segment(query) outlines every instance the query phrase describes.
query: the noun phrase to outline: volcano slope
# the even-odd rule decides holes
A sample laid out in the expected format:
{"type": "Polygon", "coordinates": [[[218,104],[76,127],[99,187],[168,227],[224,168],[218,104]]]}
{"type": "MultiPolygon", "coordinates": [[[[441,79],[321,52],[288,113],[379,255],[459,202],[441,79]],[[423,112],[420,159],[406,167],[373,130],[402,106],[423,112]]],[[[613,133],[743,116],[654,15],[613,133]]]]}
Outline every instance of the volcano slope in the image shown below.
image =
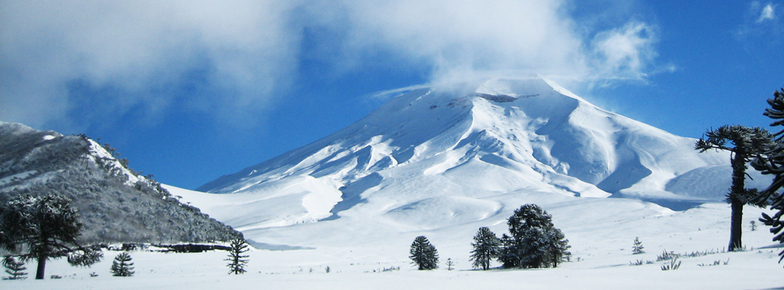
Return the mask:
{"type": "MultiPolygon", "coordinates": [[[[281,275],[247,276],[247,283],[305,289],[314,287],[399,289],[404,288],[440,288],[469,289],[484,287],[615,289],[656,289],[676,285],[699,288],[769,288],[779,286],[776,250],[767,231],[745,229],[744,241],[751,252],[723,253],[729,234],[729,206],[722,201],[730,182],[729,156],[720,152],[696,153],[693,139],[680,137],[597,107],[549,81],[539,78],[509,80],[491,79],[454,85],[417,88],[398,96],[355,124],[306,146],[206,184],[196,192],[167,186],[170,191],[216,218],[241,230],[260,250],[251,252],[252,268],[248,271],[281,275]],[[443,261],[450,257],[459,270],[470,270],[471,239],[479,227],[487,226],[498,235],[508,232],[506,221],[514,210],[525,204],[536,203],[553,215],[553,222],[570,240],[572,259],[555,270],[514,271],[489,273],[457,271],[415,272],[408,258],[409,246],[416,236],[425,235],[436,246],[443,261]],[[680,257],[683,264],[678,271],[661,271],[657,256],[664,251],[698,255],[680,257]],[[299,275],[303,269],[324,269],[328,266],[339,275],[299,275]],[[646,253],[634,255],[630,249],[636,236],[644,243],[646,253]],[[364,274],[402,267],[401,273],[364,274]],[[642,266],[629,266],[634,261],[642,261],[642,266]]],[[[746,207],[743,225],[759,218],[762,208],[746,207]]],[[[762,187],[771,181],[753,173],[755,185],[762,187]]]]}
{"type": "MultiPolygon", "coordinates": [[[[368,223],[373,227],[391,227],[390,231],[429,230],[484,223],[508,217],[511,211],[534,197],[546,196],[550,199],[628,197],[655,201],[681,211],[708,201],[721,201],[729,184],[729,156],[720,152],[699,153],[693,149],[695,139],[676,136],[648,125],[602,109],[548,80],[538,77],[521,79],[486,79],[456,84],[417,88],[395,97],[363,119],[320,140],[234,174],[224,176],[196,190],[214,194],[184,193],[185,199],[220,220],[254,237],[274,243],[268,232],[278,232],[311,224],[338,224],[348,228],[368,223]]],[[[301,244],[294,238],[284,244],[301,244]]],[[[755,178],[763,187],[766,178],[755,178]]]]}

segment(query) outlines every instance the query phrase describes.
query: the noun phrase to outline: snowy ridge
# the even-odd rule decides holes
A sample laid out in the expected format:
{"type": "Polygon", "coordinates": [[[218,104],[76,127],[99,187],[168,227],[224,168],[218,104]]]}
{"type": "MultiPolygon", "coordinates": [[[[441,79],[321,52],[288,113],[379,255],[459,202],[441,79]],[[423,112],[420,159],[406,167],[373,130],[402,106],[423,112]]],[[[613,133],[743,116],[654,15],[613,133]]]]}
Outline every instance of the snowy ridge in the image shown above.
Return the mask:
{"type": "Polygon", "coordinates": [[[97,164],[104,164],[110,170],[115,172],[120,175],[124,176],[128,180],[124,183],[129,186],[132,186],[141,180],[146,183],[150,182],[144,177],[132,172],[102,146],[92,139],[87,139],[90,144],[88,157],[97,164]]]}
{"type": "Polygon", "coordinates": [[[20,194],[57,194],[69,198],[80,213],[80,222],[85,224],[79,240],[84,243],[103,242],[190,242],[231,239],[237,232],[229,227],[208,217],[195,208],[181,203],[151,178],[142,177],[126,166],[128,160],[117,160],[111,151],[83,135],[64,136],[54,131],[39,131],[20,124],[2,123],[0,127],[0,201],[6,201],[20,194]]]}
{"type": "Polygon", "coordinates": [[[480,221],[517,205],[505,202],[504,197],[522,192],[547,192],[565,196],[592,197],[628,196],[655,199],[721,200],[722,196],[693,186],[679,185],[677,177],[687,174],[690,182],[717,184],[714,189],[725,185],[709,175],[696,173],[702,170],[728,164],[729,156],[718,152],[699,153],[693,149],[694,139],[680,137],[597,107],[550,81],[537,77],[524,79],[486,79],[452,85],[415,89],[392,99],[366,117],[344,129],[313,143],[204,185],[197,190],[221,194],[209,203],[193,203],[217,218],[242,229],[264,229],[322,220],[375,218],[406,226],[446,227],[480,221]],[[445,217],[434,223],[424,211],[445,217]]]}

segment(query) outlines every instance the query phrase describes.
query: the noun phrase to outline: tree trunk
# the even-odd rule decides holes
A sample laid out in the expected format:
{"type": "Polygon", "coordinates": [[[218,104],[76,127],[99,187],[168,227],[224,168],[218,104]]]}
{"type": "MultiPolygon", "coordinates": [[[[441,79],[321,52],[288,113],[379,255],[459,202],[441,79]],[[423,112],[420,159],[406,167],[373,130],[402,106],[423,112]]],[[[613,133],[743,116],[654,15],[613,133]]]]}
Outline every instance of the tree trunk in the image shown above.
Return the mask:
{"type": "Polygon", "coordinates": [[[742,242],[741,238],[742,234],[742,217],[743,205],[740,201],[732,200],[731,203],[731,211],[732,209],[731,218],[731,233],[728,251],[734,251],[742,249],[742,242]]]}
{"type": "Polygon", "coordinates": [[[38,262],[37,267],[36,278],[34,279],[44,279],[45,271],[45,267],[46,261],[48,257],[44,255],[45,256],[39,256],[37,259],[38,262]]]}
{"type": "Polygon", "coordinates": [[[742,214],[744,203],[740,197],[745,194],[745,176],[746,166],[745,164],[746,154],[744,150],[737,150],[732,160],[733,173],[732,174],[732,183],[728,199],[731,204],[731,231],[730,242],[728,247],[728,251],[736,251],[743,247],[741,238],[742,232],[742,214]]]}

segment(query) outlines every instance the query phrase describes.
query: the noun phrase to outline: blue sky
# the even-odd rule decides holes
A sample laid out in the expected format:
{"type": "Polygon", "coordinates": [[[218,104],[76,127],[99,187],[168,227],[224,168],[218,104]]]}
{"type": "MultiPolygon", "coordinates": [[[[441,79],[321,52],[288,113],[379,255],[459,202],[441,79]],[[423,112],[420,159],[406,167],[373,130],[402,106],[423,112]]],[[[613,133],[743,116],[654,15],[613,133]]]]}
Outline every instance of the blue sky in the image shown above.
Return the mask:
{"type": "Polygon", "coordinates": [[[762,114],[773,91],[784,86],[784,25],[781,20],[784,8],[781,1],[434,1],[375,1],[347,0],[325,1],[92,1],[0,1],[0,120],[68,134],[84,133],[116,147],[133,169],[154,175],[159,181],[189,189],[317,140],[362,118],[384,101],[370,96],[377,92],[413,85],[475,76],[540,73],[599,106],[682,136],[699,137],[707,128],[730,124],[767,127],[769,120],[762,114]]]}

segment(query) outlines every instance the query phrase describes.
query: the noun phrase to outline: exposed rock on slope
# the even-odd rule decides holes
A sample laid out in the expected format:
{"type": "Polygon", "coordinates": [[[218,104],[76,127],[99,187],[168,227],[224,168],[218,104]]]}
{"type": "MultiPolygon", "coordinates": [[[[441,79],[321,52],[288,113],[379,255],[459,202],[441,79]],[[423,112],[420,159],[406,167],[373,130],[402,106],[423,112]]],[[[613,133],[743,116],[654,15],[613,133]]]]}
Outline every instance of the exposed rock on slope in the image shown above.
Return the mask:
{"type": "Polygon", "coordinates": [[[52,131],[38,131],[20,124],[0,123],[0,202],[5,202],[12,196],[26,193],[41,195],[53,193],[67,196],[73,200],[73,205],[80,210],[80,220],[84,225],[81,242],[188,242],[227,241],[238,232],[200,212],[197,208],[181,203],[153,180],[138,175],[131,170],[104,148],[94,141],[84,136],[65,136],[52,131]]]}

